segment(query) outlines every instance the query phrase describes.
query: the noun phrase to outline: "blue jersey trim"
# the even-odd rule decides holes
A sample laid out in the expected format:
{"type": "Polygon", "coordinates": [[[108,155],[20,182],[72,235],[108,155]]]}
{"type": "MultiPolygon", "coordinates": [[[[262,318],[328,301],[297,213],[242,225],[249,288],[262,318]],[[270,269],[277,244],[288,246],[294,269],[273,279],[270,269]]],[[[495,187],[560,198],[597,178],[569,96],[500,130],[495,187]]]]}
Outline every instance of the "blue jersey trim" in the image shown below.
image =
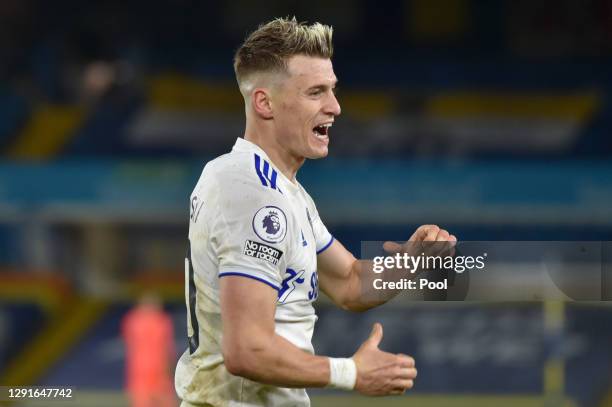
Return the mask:
{"type": "MultiPolygon", "coordinates": [[[[276,181],[277,179],[277,172],[274,170],[273,169],[271,175],[269,179],[270,183],[270,187],[273,189],[277,189],[276,181]]],[[[266,172],[267,174],[267,169],[266,172]]],[[[266,163],[267,165],[267,162],[266,163]]],[[[280,190],[279,191],[280,193],[280,190]]]]}
{"type": "Polygon", "coordinates": [[[263,186],[267,187],[268,185],[265,178],[260,169],[260,160],[261,160],[258,154],[255,153],[254,155],[255,159],[255,166],[256,172],[263,186]]]}
{"type": "Polygon", "coordinates": [[[332,236],[329,242],[322,248],[316,252],[317,255],[321,253],[327,249],[333,242],[335,240],[333,236],[332,236]]]}
{"type": "Polygon", "coordinates": [[[268,285],[278,291],[280,290],[280,287],[279,287],[268,281],[259,277],[258,277],[244,273],[236,272],[226,272],[218,274],[218,277],[231,276],[240,276],[250,278],[259,281],[268,285]]]}
{"type": "Polygon", "coordinates": [[[261,158],[257,153],[254,153],[254,157],[255,169],[260,181],[264,187],[268,187],[268,183],[270,188],[276,190],[282,194],[282,192],[277,185],[277,180],[278,174],[276,170],[272,168],[268,161],[261,158]]]}

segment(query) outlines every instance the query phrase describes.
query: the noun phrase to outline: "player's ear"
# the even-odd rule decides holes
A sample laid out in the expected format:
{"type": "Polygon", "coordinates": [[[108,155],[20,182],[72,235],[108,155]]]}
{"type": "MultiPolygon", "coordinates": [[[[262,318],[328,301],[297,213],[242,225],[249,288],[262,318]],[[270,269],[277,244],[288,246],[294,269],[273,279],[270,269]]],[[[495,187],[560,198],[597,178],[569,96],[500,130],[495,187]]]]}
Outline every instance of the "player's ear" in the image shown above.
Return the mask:
{"type": "Polygon", "coordinates": [[[273,114],[270,97],[270,93],[268,89],[264,88],[255,88],[252,93],[251,98],[251,102],[253,110],[262,118],[266,120],[269,120],[273,118],[273,114]]]}

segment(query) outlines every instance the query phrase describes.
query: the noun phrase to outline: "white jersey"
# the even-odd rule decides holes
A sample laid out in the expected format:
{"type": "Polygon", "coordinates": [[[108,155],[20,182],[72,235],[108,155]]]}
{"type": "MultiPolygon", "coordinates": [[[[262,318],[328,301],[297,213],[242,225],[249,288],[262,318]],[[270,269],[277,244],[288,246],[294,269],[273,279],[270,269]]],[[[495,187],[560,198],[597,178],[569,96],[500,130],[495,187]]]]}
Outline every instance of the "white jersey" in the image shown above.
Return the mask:
{"type": "Polygon", "coordinates": [[[257,280],[274,288],[278,293],[275,315],[275,331],[304,351],[314,353],[311,341],[316,317],[312,303],[318,297],[317,255],[331,245],[333,238],[320,219],[313,201],[299,183],[293,183],[274,167],[264,151],[254,144],[239,137],[230,153],[219,157],[207,164],[191,196],[189,239],[190,246],[186,263],[186,292],[189,347],[179,360],[176,372],[175,383],[179,397],[190,404],[220,406],[307,406],[311,403],[304,389],[281,388],[262,384],[232,375],[226,370],[221,349],[222,336],[219,291],[219,277],[235,275],[257,280]]]}

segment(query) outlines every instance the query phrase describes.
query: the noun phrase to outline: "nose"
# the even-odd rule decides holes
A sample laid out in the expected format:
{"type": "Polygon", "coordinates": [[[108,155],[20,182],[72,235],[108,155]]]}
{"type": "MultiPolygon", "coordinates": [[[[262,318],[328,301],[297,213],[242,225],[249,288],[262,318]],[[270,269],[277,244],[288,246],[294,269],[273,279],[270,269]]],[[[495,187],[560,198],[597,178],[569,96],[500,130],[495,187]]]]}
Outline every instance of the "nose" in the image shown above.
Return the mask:
{"type": "Polygon", "coordinates": [[[330,96],[327,103],[325,107],[325,113],[337,116],[341,114],[341,108],[335,94],[332,92],[330,92],[330,96]]]}

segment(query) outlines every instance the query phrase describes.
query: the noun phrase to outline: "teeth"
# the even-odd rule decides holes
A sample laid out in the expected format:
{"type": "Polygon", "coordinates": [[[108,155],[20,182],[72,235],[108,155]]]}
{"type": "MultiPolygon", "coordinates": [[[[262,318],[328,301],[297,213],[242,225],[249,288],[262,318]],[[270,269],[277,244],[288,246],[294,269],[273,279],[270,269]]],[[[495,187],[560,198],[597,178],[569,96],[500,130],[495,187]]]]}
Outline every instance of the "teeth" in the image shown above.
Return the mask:
{"type": "Polygon", "coordinates": [[[325,134],[321,134],[315,130],[313,132],[314,135],[318,138],[323,140],[328,138],[328,130],[331,126],[332,128],[333,123],[326,123],[315,126],[315,129],[320,128],[326,129],[324,131],[325,134]]]}

